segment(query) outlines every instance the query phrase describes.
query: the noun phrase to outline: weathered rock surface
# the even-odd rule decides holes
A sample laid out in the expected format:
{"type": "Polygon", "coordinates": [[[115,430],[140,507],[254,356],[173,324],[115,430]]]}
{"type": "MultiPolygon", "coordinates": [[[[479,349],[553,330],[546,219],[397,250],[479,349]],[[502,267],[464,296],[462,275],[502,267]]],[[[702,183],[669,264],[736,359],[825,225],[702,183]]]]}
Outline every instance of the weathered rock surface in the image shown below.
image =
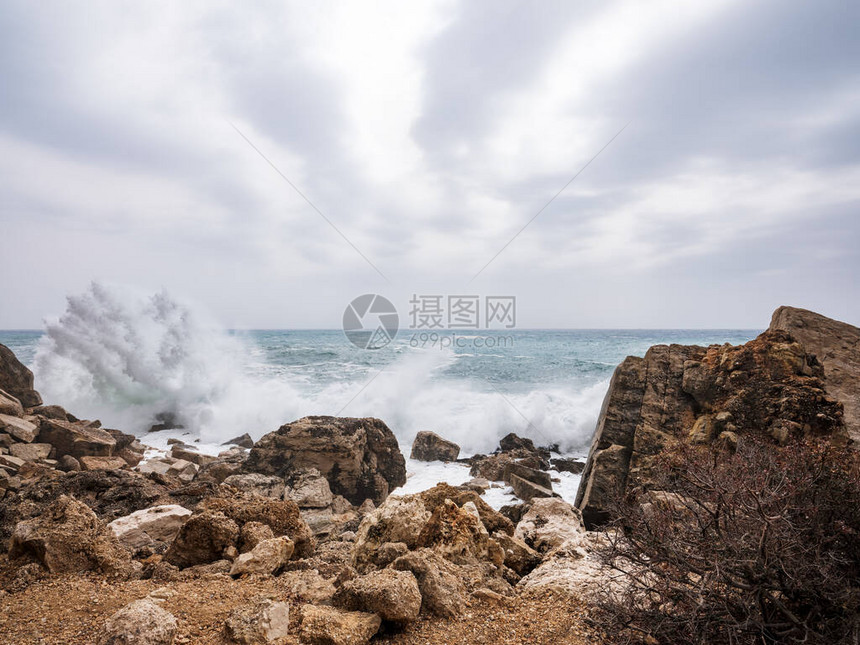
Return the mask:
{"type": "Polygon", "coordinates": [[[0,344],[0,389],[10,394],[17,399],[26,408],[42,405],[41,395],[33,389],[34,381],[33,373],[19,361],[13,352],[4,345],[0,344]]]}
{"type": "Polygon", "coordinates": [[[460,446],[455,443],[445,439],[433,432],[427,431],[422,431],[417,433],[412,445],[410,458],[421,461],[454,461],[458,458],[460,450],[460,446]]]}
{"type": "Polygon", "coordinates": [[[305,605],[302,609],[301,637],[303,641],[312,645],[365,645],[377,632],[381,624],[381,618],[373,613],[345,611],[330,607],[309,605],[305,605]]]}
{"type": "Polygon", "coordinates": [[[37,561],[52,573],[71,573],[87,571],[100,571],[110,574],[129,574],[132,570],[130,556],[107,528],[86,505],[70,497],[64,495],[48,507],[38,517],[18,523],[12,534],[9,552],[10,560],[28,557],[37,561]]]}
{"type": "Polygon", "coordinates": [[[248,473],[246,474],[237,474],[226,477],[223,481],[223,483],[243,491],[252,492],[265,497],[269,497],[275,499],[281,499],[284,495],[285,486],[283,478],[275,476],[262,475],[258,473],[248,473]]]}
{"type": "Polygon", "coordinates": [[[230,572],[231,576],[238,576],[246,574],[273,574],[288,562],[294,551],[294,544],[287,536],[281,536],[264,540],[255,545],[250,551],[240,554],[234,562],[230,572]]]}
{"type": "Polygon", "coordinates": [[[175,539],[185,521],[192,515],[191,511],[179,505],[160,505],[137,511],[129,515],[117,519],[109,523],[108,527],[119,541],[133,552],[146,547],[152,547],[161,544],[169,544],[175,539]]]}
{"type": "Polygon", "coordinates": [[[22,405],[18,399],[12,395],[0,389],[0,414],[2,414],[17,417],[22,417],[24,414],[24,410],[22,405]]]}
{"type": "Polygon", "coordinates": [[[230,549],[236,549],[239,536],[239,525],[220,511],[205,510],[189,518],[183,525],[164,557],[165,561],[178,567],[183,568],[214,562],[226,558],[230,549]]]}
{"type": "Polygon", "coordinates": [[[252,448],[244,467],[245,472],[255,472],[283,477],[296,470],[304,468],[316,468],[328,481],[332,492],[346,497],[352,504],[359,505],[368,498],[379,504],[386,498],[391,490],[404,484],[406,480],[405,460],[400,452],[396,437],[380,419],[312,416],[285,425],[261,438],[252,448]]]}
{"type": "Polygon", "coordinates": [[[769,329],[786,331],[820,362],[823,368],[824,388],[828,394],[844,405],[844,427],[855,444],[860,447],[860,327],[837,321],[807,310],[782,305],[774,312],[769,329]]]}
{"type": "Polygon", "coordinates": [[[392,569],[411,572],[417,580],[419,590],[422,598],[421,609],[425,612],[446,618],[457,618],[465,612],[467,591],[457,568],[432,550],[425,548],[403,554],[391,563],[392,569]]]}
{"type": "Polygon", "coordinates": [[[233,611],[228,618],[225,625],[226,636],[230,642],[242,645],[264,645],[278,641],[288,636],[289,621],[289,605],[284,602],[277,602],[270,599],[264,599],[249,607],[242,607],[233,611]]]}
{"type": "Polygon", "coordinates": [[[712,442],[724,431],[741,436],[746,433],[766,433],[782,443],[793,437],[808,435],[844,435],[841,405],[824,392],[822,365],[786,332],[777,330],[766,332],[742,346],[716,345],[706,348],[694,346],[660,345],[650,348],[644,358],[628,357],[616,369],[602,407],[588,460],[577,495],[577,503],[589,529],[608,520],[613,499],[620,493],[635,486],[649,486],[652,459],[671,441],[712,442]]]}
{"type": "MultiPolygon", "coordinates": [[[[540,554],[521,539],[516,537],[510,536],[502,532],[496,532],[492,536],[502,549],[504,553],[504,564],[509,568],[521,576],[525,576],[541,563],[542,558],[540,554]]],[[[523,535],[524,531],[519,534],[523,535]]]]}
{"type": "Polygon", "coordinates": [[[11,455],[27,461],[36,461],[49,458],[52,448],[51,444],[31,443],[18,443],[10,446],[9,449],[11,455]]]}
{"type": "Polygon", "coordinates": [[[535,499],[530,507],[516,527],[514,538],[520,540],[537,552],[544,553],[558,547],[571,540],[575,541],[579,540],[585,531],[580,511],[569,504],[558,498],[535,499]]]}
{"type": "Polygon", "coordinates": [[[111,616],[106,623],[102,635],[98,641],[99,645],[172,645],[177,631],[177,622],[174,616],[160,607],[148,597],[130,603],[111,616]]]}
{"type": "Polygon", "coordinates": [[[48,443],[54,446],[58,457],[69,455],[79,459],[85,456],[112,457],[116,443],[115,439],[105,430],[87,425],[81,422],[75,423],[54,419],[42,418],[38,441],[44,443],[48,443]]]}
{"type": "Polygon", "coordinates": [[[28,443],[34,441],[39,434],[39,427],[35,424],[27,420],[18,417],[5,414],[0,414],[0,430],[19,441],[28,443]]]}
{"type": "Polygon", "coordinates": [[[83,471],[106,470],[110,471],[122,469],[128,467],[128,463],[120,457],[96,456],[81,456],[78,460],[83,471]]]}
{"type": "Polygon", "coordinates": [[[234,445],[243,448],[249,449],[253,447],[254,443],[251,437],[248,433],[233,438],[220,445],[234,445]]]}
{"type": "Polygon", "coordinates": [[[422,598],[415,576],[411,572],[399,570],[383,569],[347,582],[335,594],[334,599],[335,605],[346,610],[371,612],[376,614],[384,621],[404,625],[417,619],[421,608],[422,598]]]}
{"type": "Polygon", "coordinates": [[[288,479],[288,483],[283,496],[293,502],[303,509],[330,507],[334,498],[327,479],[315,468],[300,470],[291,474],[288,479]]]}

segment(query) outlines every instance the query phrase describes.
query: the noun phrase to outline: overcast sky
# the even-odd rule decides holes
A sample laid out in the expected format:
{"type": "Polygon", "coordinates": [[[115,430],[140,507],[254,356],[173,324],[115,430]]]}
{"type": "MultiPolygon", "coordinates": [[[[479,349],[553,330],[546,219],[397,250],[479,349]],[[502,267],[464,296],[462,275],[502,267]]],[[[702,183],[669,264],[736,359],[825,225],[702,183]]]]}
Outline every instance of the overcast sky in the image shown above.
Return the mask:
{"type": "Polygon", "coordinates": [[[0,5],[0,220],[3,241],[0,328],[39,328],[44,317],[63,312],[66,294],[80,293],[94,279],[169,293],[204,306],[226,326],[242,328],[338,327],[346,302],[362,292],[383,293],[404,312],[411,293],[516,295],[519,327],[765,327],[775,306],[791,303],[860,324],[860,5],[848,1],[488,2],[6,2],[0,5]],[[473,276],[626,124],[624,131],[471,283],[473,276]],[[348,244],[232,127],[236,126],[355,246],[348,244]]]}

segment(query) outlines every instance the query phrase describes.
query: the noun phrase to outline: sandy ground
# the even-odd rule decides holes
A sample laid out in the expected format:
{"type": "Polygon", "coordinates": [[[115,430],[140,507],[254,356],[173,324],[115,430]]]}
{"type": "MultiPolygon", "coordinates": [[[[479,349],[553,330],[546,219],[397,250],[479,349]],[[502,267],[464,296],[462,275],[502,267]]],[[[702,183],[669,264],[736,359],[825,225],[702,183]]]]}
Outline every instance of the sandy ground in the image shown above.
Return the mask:
{"type": "MultiPolygon", "coordinates": [[[[98,576],[76,576],[55,577],[34,582],[25,589],[14,593],[0,592],[0,639],[4,645],[26,645],[95,644],[105,620],[126,604],[164,586],[175,593],[161,605],[177,618],[179,626],[177,644],[209,645],[226,643],[223,634],[224,623],[231,610],[254,601],[259,595],[291,601],[291,630],[297,633],[299,617],[298,603],[287,594],[276,577],[246,579],[235,581],[226,576],[216,575],[191,581],[167,583],[149,580],[113,582],[98,576]]],[[[500,602],[491,600],[473,600],[465,616],[457,621],[423,617],[400,632],[382,633],[372,641],[389,645],[436,645],[485,644],[578,645],[598,642],[587,630],[584,623],[585,607],[576,600],[551,594],[518,595],[500,602]]],[[[276,645],[298,644],[297,637],[291,636],[276,645]]]]}

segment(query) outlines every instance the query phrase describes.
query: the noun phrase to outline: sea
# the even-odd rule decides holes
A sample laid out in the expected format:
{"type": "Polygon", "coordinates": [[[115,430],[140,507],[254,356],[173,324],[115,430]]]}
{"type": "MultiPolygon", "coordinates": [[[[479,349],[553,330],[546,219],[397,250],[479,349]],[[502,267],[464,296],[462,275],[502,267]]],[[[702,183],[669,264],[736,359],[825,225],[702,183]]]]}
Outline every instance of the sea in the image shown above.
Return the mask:
{"type": "MultiPolygon", "coordinates": [[[[255,439],[307,414],[381,418],[394,432],[407,459],[408,481],[398,493],[418,492],[442,481],[457,485],[470,479],[468,467],[460,464],[426,463],[408,459],[415,433],[428,429],[460,445],[462,457],[495,451],[501,438],[512,431],[562,455],[585,458],[602,402],[615,367],[628,355],[642,356],[654,344],[739,344],[754,338],[761,330],[723,329],[519,329],[484,331],[472,335],[402,330],[385,348],[370,350],[354,346],[341,330],[233,330],[220,327],[214,319],[163,294],[135,302],[105,290],[70,299],[64,315],[47,320],[42,330],[0,330],[0,339],[35,373],[35,384],[46,403],[58,403],[80,418],[101,420],[104,425],[136,434],[158,454],[166,450],[169,436],[196,443],[204,453],[218,454],[224,441],[247,432],[255,439]],[[148,433],[157,419],[172,418],[178,428],[148,433]]],[[[573,502],[580,476],[554,472],[556,491],[573,502]]],[[[499,482],[485,494],[494,507],[514,501],[511,491],[499,482]]]]}

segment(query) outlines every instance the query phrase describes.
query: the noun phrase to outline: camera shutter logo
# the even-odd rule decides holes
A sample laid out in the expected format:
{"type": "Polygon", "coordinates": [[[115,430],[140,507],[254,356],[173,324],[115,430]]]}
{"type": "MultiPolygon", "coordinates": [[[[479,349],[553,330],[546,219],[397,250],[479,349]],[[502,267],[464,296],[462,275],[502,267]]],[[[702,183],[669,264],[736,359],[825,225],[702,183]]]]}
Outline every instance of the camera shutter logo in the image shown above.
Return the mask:
{"type": "Polygon", "coordinates": [[[390,300],[378,294],[364,294],[353,299],[346,308],[343,315],[343,330],[348,340],[359,348],[373,350],[382,348],[389,344],[396,336],[399,326],[399,318],[396,309],[390,300]]]}

